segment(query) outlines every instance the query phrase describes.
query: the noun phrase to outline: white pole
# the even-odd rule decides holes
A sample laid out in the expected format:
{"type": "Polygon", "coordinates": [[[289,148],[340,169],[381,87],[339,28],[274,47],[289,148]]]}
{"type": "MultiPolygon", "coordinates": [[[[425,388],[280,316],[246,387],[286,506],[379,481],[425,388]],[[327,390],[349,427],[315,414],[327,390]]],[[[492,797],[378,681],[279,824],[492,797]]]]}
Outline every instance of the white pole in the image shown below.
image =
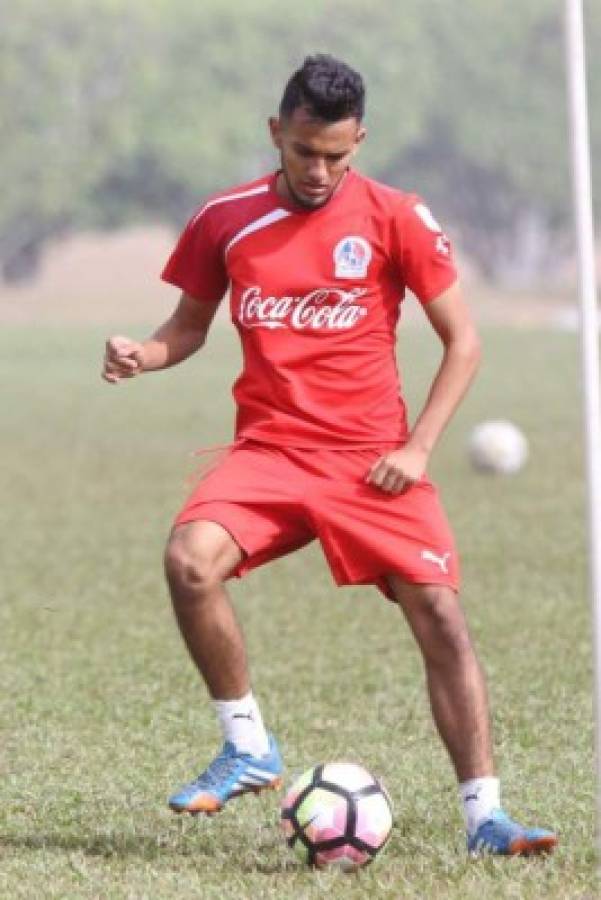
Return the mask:
{"type": "Polygon", "coordinates": [[[582,0],[565,0],[566,30],[566,51],[572,156],[575,221],[577,233],[581,311],[582,373],[583,378],[589,538],[589,567],[594,636],[597,785],[597,842],[601,851],[601,425],[599,381],[599,320],[597,308],[589,133],[586,85],[586,72],[582,0]]]}

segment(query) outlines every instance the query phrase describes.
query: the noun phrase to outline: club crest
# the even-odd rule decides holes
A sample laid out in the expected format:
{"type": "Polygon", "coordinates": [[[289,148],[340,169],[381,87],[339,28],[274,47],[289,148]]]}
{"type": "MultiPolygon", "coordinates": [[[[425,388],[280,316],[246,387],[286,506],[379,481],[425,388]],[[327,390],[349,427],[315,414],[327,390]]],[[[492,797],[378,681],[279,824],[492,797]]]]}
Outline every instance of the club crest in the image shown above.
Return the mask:
{"type": "Polygon", "coordinates": [[[336,278],[366,278],[372,255],[372,249],[367,240],[358,236],[348,236],[338,242],[333,253],[336,278]]]}

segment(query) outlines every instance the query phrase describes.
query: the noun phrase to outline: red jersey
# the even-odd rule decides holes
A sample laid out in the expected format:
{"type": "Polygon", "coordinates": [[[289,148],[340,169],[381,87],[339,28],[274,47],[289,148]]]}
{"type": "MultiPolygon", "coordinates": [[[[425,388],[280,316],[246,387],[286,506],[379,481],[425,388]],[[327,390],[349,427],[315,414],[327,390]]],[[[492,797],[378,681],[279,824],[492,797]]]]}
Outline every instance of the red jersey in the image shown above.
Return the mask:
{"type": "Polygon", "coordinates": [[[395,331],[406,287],[424,303],[442,294],[456,279],[449,242],[421,199],[388,187],[350,170],[330,200],[318,209],[306,210],[288,204],[276,191],[277,173],[218,195],[208,201],[188,223],[161,277],[200,302],[219,300],[230,287],[231,318],[242,340],[244,368],[232,389],[237,406],[236,437],[293,447],[401,445],[407,438],[407,420],[395,355],[395,331]]]}

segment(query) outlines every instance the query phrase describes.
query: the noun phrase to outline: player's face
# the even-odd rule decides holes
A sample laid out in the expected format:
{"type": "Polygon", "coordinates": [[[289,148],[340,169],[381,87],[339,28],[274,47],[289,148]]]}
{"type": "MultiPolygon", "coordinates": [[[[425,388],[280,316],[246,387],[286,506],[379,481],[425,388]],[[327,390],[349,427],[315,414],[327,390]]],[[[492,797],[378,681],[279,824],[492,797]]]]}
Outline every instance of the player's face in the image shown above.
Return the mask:
{"type": "Polygon", "coordinates": [[[278,190],[284,198],[308,209],[315,209],[324,205],[333,194],[348,168],[351,160],[365,135],[365,130],[355,117],[331,123],[312,118],[304,108],[297,108],[290,117],[276,119],[271,118],[269,124],[273,142],[280,153],[282,171],[278,180],[278,190]]]}

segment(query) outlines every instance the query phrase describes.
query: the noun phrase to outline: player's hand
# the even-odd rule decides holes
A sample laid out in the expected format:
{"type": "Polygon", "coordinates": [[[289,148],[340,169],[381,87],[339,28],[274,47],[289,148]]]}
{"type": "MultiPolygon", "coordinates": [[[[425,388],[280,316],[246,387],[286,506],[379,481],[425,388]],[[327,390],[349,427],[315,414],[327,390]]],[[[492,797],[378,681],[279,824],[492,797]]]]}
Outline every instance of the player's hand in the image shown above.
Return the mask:
{"type": "Polygon", "coordinates": [[[102,374],[102,378],[110,383],[116,384],[122,379],[134,377],[143,371],[143,345],[128,338],[120,336],[112,336],[106,343],[102,374]]]}
{"type": "Polygon", "coordinates": [[[389,494],[401,494],[405,492],[421,478],[425,472],[427,461],[427,454],[423,451],[412,447],[408,444],[403,447],[386,454],[378,459],[371,468],[365,478],[367,483],[389,494]]]}

